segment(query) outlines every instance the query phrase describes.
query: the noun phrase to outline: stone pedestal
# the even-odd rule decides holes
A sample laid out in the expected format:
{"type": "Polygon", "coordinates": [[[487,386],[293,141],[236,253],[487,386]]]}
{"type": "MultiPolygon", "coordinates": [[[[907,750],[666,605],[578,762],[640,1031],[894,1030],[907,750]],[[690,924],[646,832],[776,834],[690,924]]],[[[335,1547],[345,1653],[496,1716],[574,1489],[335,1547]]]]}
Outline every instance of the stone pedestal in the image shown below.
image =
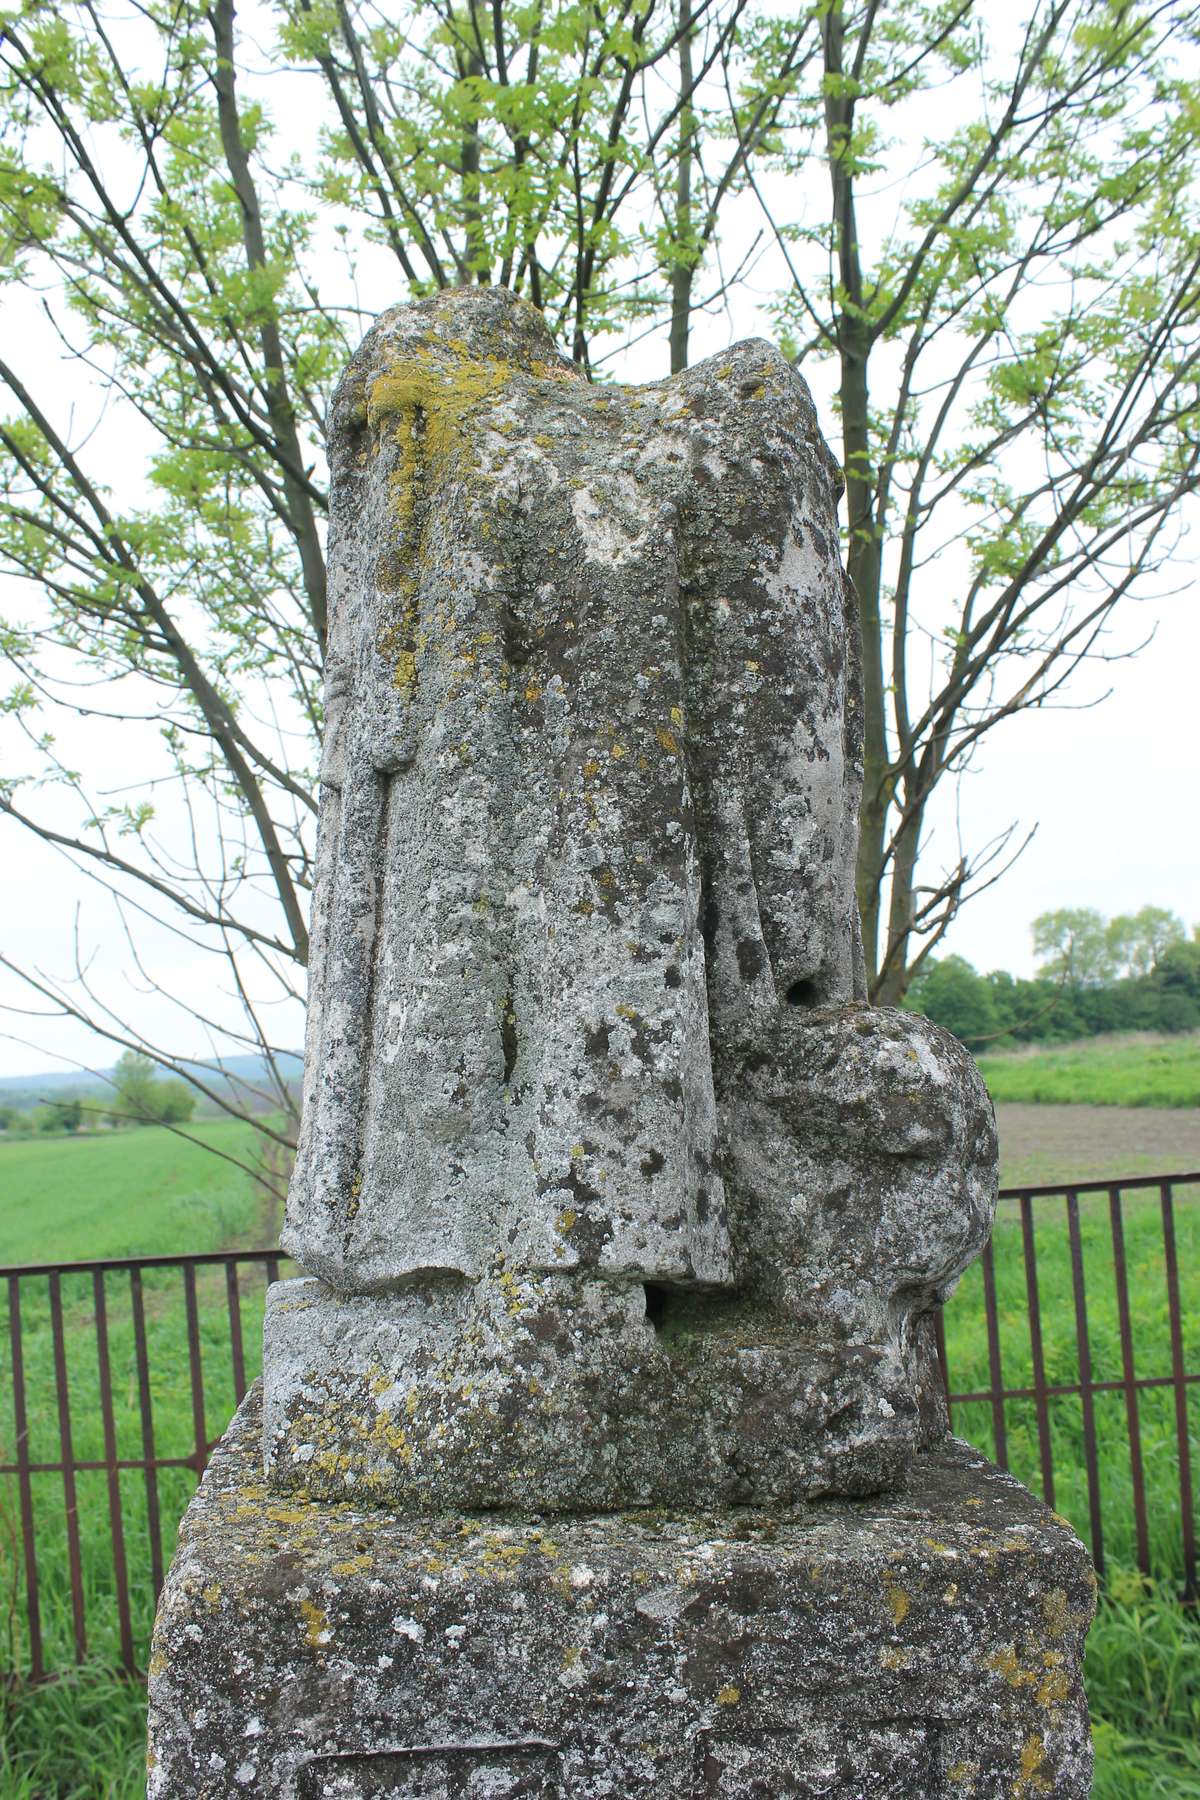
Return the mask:
{"type": "Polygon", "coordinates": [[[527,1796],[674,1800],[962,1796],[1068,1800],[1089,1793],[1091,1757],[1081,1679],[1082,1645],[1095,1600],[1091,1565],[1074,1534],[1021,1487],[957,1441],[918,1457],[902,1490],[863,1501],[829,1500],[798,1509],[523,1517],[498,1513],[418,1519],[268,1494],[262,1484],[261,1414],[253,1394],[229,1430],[188,1513],[159,1616],[151,1668],[150,1797],[269,1795],[298,1800],[527,1796]]]}

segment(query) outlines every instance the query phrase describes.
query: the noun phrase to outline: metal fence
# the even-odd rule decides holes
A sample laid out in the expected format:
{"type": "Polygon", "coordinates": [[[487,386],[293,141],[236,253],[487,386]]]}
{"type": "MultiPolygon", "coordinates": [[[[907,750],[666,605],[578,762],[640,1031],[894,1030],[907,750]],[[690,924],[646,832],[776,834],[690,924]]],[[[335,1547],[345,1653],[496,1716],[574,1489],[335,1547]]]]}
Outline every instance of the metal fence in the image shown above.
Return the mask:
{"type": "MultiPolygon", "coordinates": [[[[280,1252],[246,1252],[0,1268],[12,1359],[9,1417],[0,1409],[0,1540],[10,1551],[0,1599],[0,1675],[37,1682],[88,1656],[136,1671],[142,1659],[177,1520],[220,1432],[258,1370],[263,1295],[280,1271],[280,1252]]],[[[1181,1577],[1186,1597],[1197,1598],[1192,1438],[1200,1426],[1200,1370],[1186,1367],[1185,1299],[1200,1307],[1200,1173],[1004,1192],[993,1240],[949,1307],[938,1339],[954,1428],[1040,1490],[1088,1539],[1098,1571],[1109,1562],[1181,1577]]]]}
{"type": "Polygon", "coordinates": [[[247,1348],[246,1315],[259,1322],[266,1286],[278,1278],[282,1259],[278,1250],[2,1267],[11,1360],[11,1436],[0,1413],[0,1524],[11,1553],[7,1600],[9,1673],[40,1681],[65,1661],[85,1662],[90,1651],[135,1673],[141,1660],[179,1514],[213,1447],[257,1372],[261,1348],[256,1334],[247,1348]],[[157,1379],[156,1348],[170,1355],[172,1379],[166,1385],[157,1379]],[[90,1507],[81,1507],[81,1487],[91,1477],[104,1485],[90,1507]],[[182,1473],[163,1496],[164,1475],[182,1473]],[[54,1618],[46,1631],[46,1592],[54,1618]],[[119,1322],[119,1355],[114,1353],[114,1325],[119,1322]]]}

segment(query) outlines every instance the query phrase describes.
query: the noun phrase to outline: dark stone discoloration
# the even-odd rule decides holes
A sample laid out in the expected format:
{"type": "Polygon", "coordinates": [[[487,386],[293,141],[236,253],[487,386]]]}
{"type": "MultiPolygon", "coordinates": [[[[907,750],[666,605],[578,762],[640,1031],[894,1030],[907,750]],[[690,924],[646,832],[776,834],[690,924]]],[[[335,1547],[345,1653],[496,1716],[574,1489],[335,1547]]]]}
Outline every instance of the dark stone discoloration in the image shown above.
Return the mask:
{"type": "Polygon", "coordinates": [[[564,1800],[819,1795],[851,1800],[1084,1800],[1092,1762],[1081,1681],[1082,1641],[1095,1604],[1091,1565],[1074,1535],[1022,1489],[959,1444],[919,1456],[903,1491],[864,1502],[828,1501],[795,1511],[658,1514],[543,1520],[501,1515],[411,1520],[335,1505],[273,1500],[259,1484],[257,1407],[252,1397],[217,1454],[184,1526],[151,1657],[151,1800],[227,1797],[525,1795],[564,1800]]]}

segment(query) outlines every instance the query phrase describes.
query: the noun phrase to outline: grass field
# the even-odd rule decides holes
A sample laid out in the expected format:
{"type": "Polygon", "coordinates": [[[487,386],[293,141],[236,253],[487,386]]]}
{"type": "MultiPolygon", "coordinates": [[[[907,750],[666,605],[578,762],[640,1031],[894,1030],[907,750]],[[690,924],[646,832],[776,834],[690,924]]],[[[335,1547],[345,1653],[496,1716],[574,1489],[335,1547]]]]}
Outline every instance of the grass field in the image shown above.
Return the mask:
{"type": "MultiPolygon", "coordinates": [[[[1173,1411],[1165,1390],[1142,1396],[1140,1417],[1149,1491],[1151,1544],[1165,1578],[1150,1586],[1135,1574],[1127,1426],[1122,1395],[1096,1399],[1108,1592],[1089,1642],[1088,1681],[1095,1722],[1098,1800],[1200,1796],[1200,1621],[1177,1606],[1172,1570],[1179,1566],[1179,1504],[1173,1411]]],[[[242,1172],[149,1129],[117,1138],[0,1145],[0,1191],[18,1201],[0,1215],[0,1261],[70,1255],[173,1252],[252,1243],[267,1228],[254,1187],[242,1172]]],[[[120,1655],[105,1477],[83,1474],[78,1495],[89,1662],[67,1680],[6,1699],[2,1675],[26,1662],[18,1530],[12,1485],[0,1478],[0,1794],[7,1799],[129,1800],[143,1791],[141,1691],[106,1673],[120,1655]]],[[[154,1425],[159,1454],[184,1457],[194,1452],[195,1430],[180,1274],[170,1271],[144,1280],[154,1425]]],[[[1138,1374],[1166,1372],[1170,1365],[1161,1229],[1154,1200],[1128,1197],[1125,1220],[1138,1374]]],[[[1038,1202],[1036,1239],[1048,1381],[1075,1379],[1074,1320],[1062,1202],[1038,1202]]],[[[65,1351],[76,1455],[99,1458],[103,1446],[91,1284],[64,1277],[65,1351]]],[[[61,1478],[35,1477],[46,1660],[61,1667],[74,1653],[61,1478]]],[[[1088,1200],[1081,1211],[1094,1371],[1100,1380],[1122,1371],[1106,1204],[1088,1200]]],[[[1010,1205],[998,1221],[995,1245],[1003,1370],[1009,1385],[1028,1383],[1031,1371],[1020,1231],[1010,1205]]],[[[233,1406],[233,1374],[223,1278],[202,1273],[198,1281],[204,1418],[208,1433],[219,1431],[233,1406]]],[[[23,1305],[33,1456],[52,1460],[58,1453],[53,1346],[44,1288],[23,1305]]],[[[131,1627],[142,1657],[152,1617],[151,1532],[144,1478],[132,1470],[120,1478],[121,1515],[133,1591],[131,1627]]],[[[1045,1136],[1053,1119],[1080,1108],[1001,1109],[1006,1181],[1056,1180],[1055,1159],[1070,1154],[1045,1136]],[[1032,1148],[1016,1134],[1023,1114],[1036,1112],[1044,1134],[1032,1148]]],[[[110,1276],[107,1293],[120,1453],[140,1456],[141,1437],[127,1284],[110,1276]]],[[[970,1272],[947,1310],[946,1334],[953,1385],[958,1392],[988,1384],[979,1269],[970,1272]]],[[[1089,1537],[1079,1404],[1065,1399],[1050,1403],[1057,1508],[1089,1537]]],[[[1195,1319],[1200,1318],[1200,1191],[1179,1196],[1177,1230],[1189,1367],[1196,1367],[1195,1319]]],[[[1037,1490],[1041,1487],[1033,1406],[1013,1401],[1006,1412],[1011,1466],[1037,1490]]],[[[175,1468],[159,1474],[161,1555],[169,1559],[176,1520],[195,1482],[190,1471],[175,1468]]],[[[256,1371],[263,1277],[257,1272],[239,1288],[248,1374],[256,1371]]],[[[986,1450],[993,1449],[988,1406],[960,1407],[954,1428],[986,1450]]],[[[11,1453],[12,1425],[7,1382],[0,1381],[0,1462],[11,1453]]],[[[1193,1463],[1200,1472],[1200,1393],[1192,1388],[1193,1463]]],[[[1105,1173],[1130,1172],[1118,1135],[1105,1173]]],[[[1144,1124],[1145,1112],[1105,1115],[1144,1124]]],[[[7,1315],[0,1304],[0,1343],[7,1344],[7,1315]]]]}
{"type": "Polygon", "coordinates": [[[254,1160],[256,1132],[238,1120],[203,1120],[187,1128],[199,1145],[159,1126],[77,1136],[41,1136],[0,1142],[0,1264],[140,1255],[181,1254],[227,1242],[250,1243],[259,1219],[263,1192],[226,1156],[254,1160]]]}
{"type": "Polygon", "coordinates": [[[1015,1102],[1099,1105],[1121,1107],[1200,1108],[1200,1032],[1177,1035],[1120,1034],[1068,1044],[980,1056],[978,1062],[996,1104],[1015,1102]]]}

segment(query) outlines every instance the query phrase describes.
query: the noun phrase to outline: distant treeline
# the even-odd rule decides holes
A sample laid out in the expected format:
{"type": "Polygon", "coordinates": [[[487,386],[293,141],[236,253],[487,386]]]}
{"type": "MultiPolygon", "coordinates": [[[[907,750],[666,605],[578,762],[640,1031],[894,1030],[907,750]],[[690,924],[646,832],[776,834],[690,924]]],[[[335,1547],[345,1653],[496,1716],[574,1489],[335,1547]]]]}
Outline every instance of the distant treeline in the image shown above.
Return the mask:
{"type": "Polygon", "coordinates": [[[110,1095],[106,1103],[98,1104],[90,1093],[66,1094],[27,1106],[11,1103],[0,1104],[0,1130],[72,1134],[102,1125],[115,1129],[130,1125],[179,1124],[188,1121],[195,1110],[196,1096],[182,1080],[159,1078],[152,1059],[128,1051],[118,1061],[112,1074],[110,1095]]]}
{"type": "Polygon", "coordinates": [[[1041,965],[1034,979],[1017,978],[1002,969],[981,974],[965,959],[952,955],[926,964],[911,986],[904,1004],[951,1030],[972,1050],[1073,1040],[1103,1033],[1127,1031],[1182,1032],[1200,1028],[1200,926],[1189,936],[1180,918],[1164,909],[1148,906],[1136,914],[1107,919],[1094,909],[1063,909],[1041,915],[1033,924],[1034,948],[1041,965]]]}

